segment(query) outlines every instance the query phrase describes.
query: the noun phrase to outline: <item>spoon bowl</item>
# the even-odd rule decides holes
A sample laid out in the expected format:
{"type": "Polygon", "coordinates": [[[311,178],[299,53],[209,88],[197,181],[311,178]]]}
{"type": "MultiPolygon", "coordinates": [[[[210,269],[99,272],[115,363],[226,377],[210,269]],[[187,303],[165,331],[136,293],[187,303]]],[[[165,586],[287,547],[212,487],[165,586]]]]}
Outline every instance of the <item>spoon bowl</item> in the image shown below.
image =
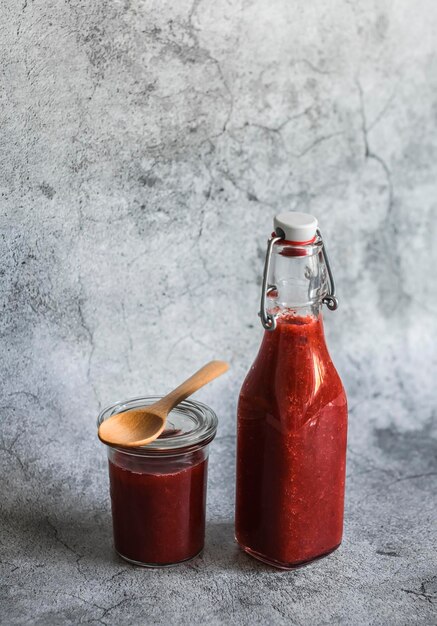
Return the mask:
{"type": "Polygon", "coordinates": [[[142,409],[134,409],[119,413],[104,421],[99,428],[98,435],[101,441],[108,445],[127,447],[135,447],[148,444],[161,435],[164,430],[166,422],[166,416],[153,411],[149,411],[149,407],[142,409]]]}

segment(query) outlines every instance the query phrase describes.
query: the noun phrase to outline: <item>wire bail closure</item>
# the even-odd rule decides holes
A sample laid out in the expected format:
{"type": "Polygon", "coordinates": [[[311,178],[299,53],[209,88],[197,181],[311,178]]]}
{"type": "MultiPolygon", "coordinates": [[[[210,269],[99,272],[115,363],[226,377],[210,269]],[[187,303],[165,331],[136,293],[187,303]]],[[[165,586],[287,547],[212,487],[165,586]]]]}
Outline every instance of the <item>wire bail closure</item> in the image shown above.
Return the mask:
{"type": "Polygon", "coordinates": [[[267,312],[266,303],[266,299],[269,292],[276,288],[274,285],[268,285],[268,280],[270,265],[272,250],[273,246],[275,243],[284,239],[282,236],[277,236],[269,238],[268,242],[264,267],[262,285],[262,289],[260,309],[259,315],[263,326],[266,330],[273,331],[276,327],[276,320],[275,316],[267,312]]]}
{"type": "Polygon", "coordinates": [[[328,275],[328,294],[322,299],[322,303],[327,305],[328,309],[332,311],[336,310],[339,305],[338,300],[336,296],[336,290],[335,283],[326,247],[321,232],[318,227],[316,232],[317,232],[323,244],[322,249],[322,254],[327,269],[328,275]]]}
{"type": "MultiPolygon", "coordinates": [[[[269,293],[277,288],[275,285],[268,284],[268,280],[270,267],[271,258],[273,247],[278,241],[284,240],[284,236],[279,235],[276,231],[275,235],[268,240],[266,255],[263,273],[262,290],[259,316],[265,330],[274,331],[276,327],[276,316],[268,312],[266,304],[269,293]]],[[[322,298],[322,303],[326,305],[331,312],[338,308],[338,300],[336,296],[336,292],[335,283],[326,248],[320,229],[317,227],[317,233],[323,243],[321,251],[326,267],[328,275],[328,294],[322,298]]]]}

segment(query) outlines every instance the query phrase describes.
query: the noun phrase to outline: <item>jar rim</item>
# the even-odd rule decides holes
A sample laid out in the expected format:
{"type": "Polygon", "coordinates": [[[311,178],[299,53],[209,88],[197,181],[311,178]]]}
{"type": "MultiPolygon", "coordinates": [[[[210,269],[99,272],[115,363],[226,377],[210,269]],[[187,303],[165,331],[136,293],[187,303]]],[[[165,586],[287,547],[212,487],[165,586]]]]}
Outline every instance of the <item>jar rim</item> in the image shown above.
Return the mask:
{"type": "MultiPolygon", "coordinates": [[[[196,425],[192,430],[184,433],[157,439],[146,445],[133,448],[127,448],[120,446],[113,446],[113,448],[128,454],[144,456],[170,454],[182,454],[208,445],[215,437],[218,424],[218,419],[215,413],[209,406],[198,401],[190,400],[183,400],[170,412],[169,416],[179,413],[191,418],[196,425]]],[[[140,396],[117,402],[108,406],[99,413],[97,420],[97,429],[105,419],[117,414],[135,408],[148,406],[159,400],[164,396],[140,396]]]]}

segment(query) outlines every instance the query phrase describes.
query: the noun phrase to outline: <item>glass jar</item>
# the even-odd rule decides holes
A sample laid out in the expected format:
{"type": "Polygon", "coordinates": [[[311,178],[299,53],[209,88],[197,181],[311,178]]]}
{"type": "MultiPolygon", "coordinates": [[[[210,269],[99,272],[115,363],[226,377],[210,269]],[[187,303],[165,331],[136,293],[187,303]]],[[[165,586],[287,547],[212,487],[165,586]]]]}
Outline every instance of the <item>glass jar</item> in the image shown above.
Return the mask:
{"type": "MultiPolygon", "coordinates": [[[[204,545],[208,455],[210,443],[216,435],[217,417],[209,407],[199,402],[185,400],[169,413],[165,430],[159,438],[146,446],[135,448],[108,447],[109,474],[115,551],[124,559],[137,565],[157,567],[171,565],[191,559],[202,551],[204,545]]],[[[135,408],[148,406],[159,400],[161,396],[148,396],[117,403],[103,410],[98,417],[98,424],[115,414],[135,408]]]]}

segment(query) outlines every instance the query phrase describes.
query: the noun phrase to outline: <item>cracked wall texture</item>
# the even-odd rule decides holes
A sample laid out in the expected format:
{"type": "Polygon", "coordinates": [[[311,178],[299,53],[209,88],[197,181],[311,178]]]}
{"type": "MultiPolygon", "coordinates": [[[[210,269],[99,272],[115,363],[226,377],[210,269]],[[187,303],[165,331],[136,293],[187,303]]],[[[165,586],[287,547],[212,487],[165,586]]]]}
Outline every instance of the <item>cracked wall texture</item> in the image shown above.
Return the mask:
{"type": "Polygon", "coordinates": [[[4,624],[349,624],[436,624],[436,431],[437,101],[437,5],[432,0],[358,1],[170,0],[2,0],[1,53],[1,366],[1,618],[4,624]],[[273,572],[237,552],[232,540],[235,408],[239,387],[260,342],[261,328],[257,316],[262,260],[275,211],[305,210],[318,216],[329,246],[341,300],[340,310],[325,315],[329,346],[349,393],[350,413],[346,531],[343,549],[324,561],[294,573],[273,572]],[[121,563],[112,554],[105,453],[94,434],[97,410],[115,400],[147,393],[163,393],[203,362],[215,356],[230,360],[232,372],[198,395],[220,415],[220,430],[212,449],[209,491],[207,544],[203,557],[182,567],[164,571],[142,571],[121,563]]]}

